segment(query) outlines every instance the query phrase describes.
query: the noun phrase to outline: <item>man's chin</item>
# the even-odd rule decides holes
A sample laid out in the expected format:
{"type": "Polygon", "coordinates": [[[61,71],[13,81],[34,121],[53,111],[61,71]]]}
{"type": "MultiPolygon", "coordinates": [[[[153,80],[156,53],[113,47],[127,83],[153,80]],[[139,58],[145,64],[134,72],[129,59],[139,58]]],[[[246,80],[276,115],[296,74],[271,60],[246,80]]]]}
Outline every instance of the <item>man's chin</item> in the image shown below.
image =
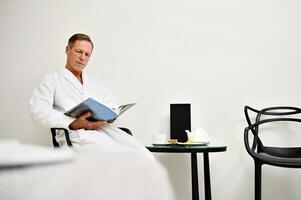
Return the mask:
{"type": "Polygon", "coordinates": [[[79,65],[81,66],[76,66],[75,69],[77,72],[82,72],[84,70],[85,66],[83,65],[79,65]]]}

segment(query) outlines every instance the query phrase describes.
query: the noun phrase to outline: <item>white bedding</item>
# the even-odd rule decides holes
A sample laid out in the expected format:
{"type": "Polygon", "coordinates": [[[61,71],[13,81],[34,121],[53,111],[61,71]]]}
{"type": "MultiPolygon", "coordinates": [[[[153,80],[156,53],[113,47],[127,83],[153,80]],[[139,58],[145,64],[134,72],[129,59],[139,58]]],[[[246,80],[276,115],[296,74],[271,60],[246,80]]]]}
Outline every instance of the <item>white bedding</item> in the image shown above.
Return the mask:
{"type": "Polygon", "coordinates": [[[90,150],[76,155],[74,160],[66,162],[56,162],[52,163],[10,167],[0,167],[0,199],[7,200],[51,200],[55,199],[72,200],[89,200],[93,199],[104,200],[172,200],[176,198],[174,198],[172,189],[165,169],[156,161],[152,159],[144,157],[140,154],[130,153],[118,153],[113,154],[95,151],[90,150]]]}

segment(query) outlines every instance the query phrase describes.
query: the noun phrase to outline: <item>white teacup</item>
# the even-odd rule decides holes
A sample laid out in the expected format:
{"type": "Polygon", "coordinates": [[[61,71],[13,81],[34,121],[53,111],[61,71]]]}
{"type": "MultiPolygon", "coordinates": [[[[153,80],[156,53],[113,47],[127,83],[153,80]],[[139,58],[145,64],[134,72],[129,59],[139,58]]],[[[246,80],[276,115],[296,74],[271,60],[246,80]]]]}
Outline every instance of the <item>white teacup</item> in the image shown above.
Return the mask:
{"type": "Polygon", "coordinates": [[[167,135],[163,134],[153,134],[152,137],[152,143],[155,144],[163,144],[167,143],[167,135]]]}

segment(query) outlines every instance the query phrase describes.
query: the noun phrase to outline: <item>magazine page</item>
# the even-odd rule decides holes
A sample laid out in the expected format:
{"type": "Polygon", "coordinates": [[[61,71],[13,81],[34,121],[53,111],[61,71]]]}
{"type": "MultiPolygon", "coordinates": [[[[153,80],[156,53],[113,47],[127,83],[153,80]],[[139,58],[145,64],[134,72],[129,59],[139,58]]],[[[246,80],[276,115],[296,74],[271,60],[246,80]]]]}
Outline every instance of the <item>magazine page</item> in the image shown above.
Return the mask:
{"type": "Polygon", "coordinates": [[[91,98],[88,98],[88,99],[84,101],[76,106],[70,109],[69,111],[65,112],[66,115],[72,117],[77,118],[87,112],[92,112],[92,117],[87,120],[91,121],[106,120],[111,120],[115,119],[119,116],[133,106],[137,104],[138,103],[135,103],[125,104],[118,107],[119,113],[117,117],[117,115],[113,110],[104,105],[99,102],[98,102],[91,98]]]}
{"type": "Polygon", "coordinates": [[[93,116],[88,119],[90,121],[107,120],[111,120],[116,118],[117,116],[117,114],[112,110],[106,106],[98,102],[91,98],[88,98],[88,99],[64,113],[68,116],[72,116],[71,117],[77,118],[87,112],[91,112],[93,116]]]}
{"type": "Polygon", "coordinates": [[[131,104],[126,104],[119,106],[119,116],[126,111],[138,103],[129,103],[131,104]]]}

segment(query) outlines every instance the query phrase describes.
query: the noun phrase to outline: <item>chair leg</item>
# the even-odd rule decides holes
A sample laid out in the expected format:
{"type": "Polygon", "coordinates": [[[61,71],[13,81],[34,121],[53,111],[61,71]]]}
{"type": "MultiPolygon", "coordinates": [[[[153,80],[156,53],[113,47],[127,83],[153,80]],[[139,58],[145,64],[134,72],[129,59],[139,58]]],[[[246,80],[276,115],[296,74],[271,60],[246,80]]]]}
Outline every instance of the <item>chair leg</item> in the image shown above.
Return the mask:
{"type": "Polygon", "coordinates": [[[255,161],[255,200],[261,200],[261,186],[262,170],[262,163],[255,161]]]}

